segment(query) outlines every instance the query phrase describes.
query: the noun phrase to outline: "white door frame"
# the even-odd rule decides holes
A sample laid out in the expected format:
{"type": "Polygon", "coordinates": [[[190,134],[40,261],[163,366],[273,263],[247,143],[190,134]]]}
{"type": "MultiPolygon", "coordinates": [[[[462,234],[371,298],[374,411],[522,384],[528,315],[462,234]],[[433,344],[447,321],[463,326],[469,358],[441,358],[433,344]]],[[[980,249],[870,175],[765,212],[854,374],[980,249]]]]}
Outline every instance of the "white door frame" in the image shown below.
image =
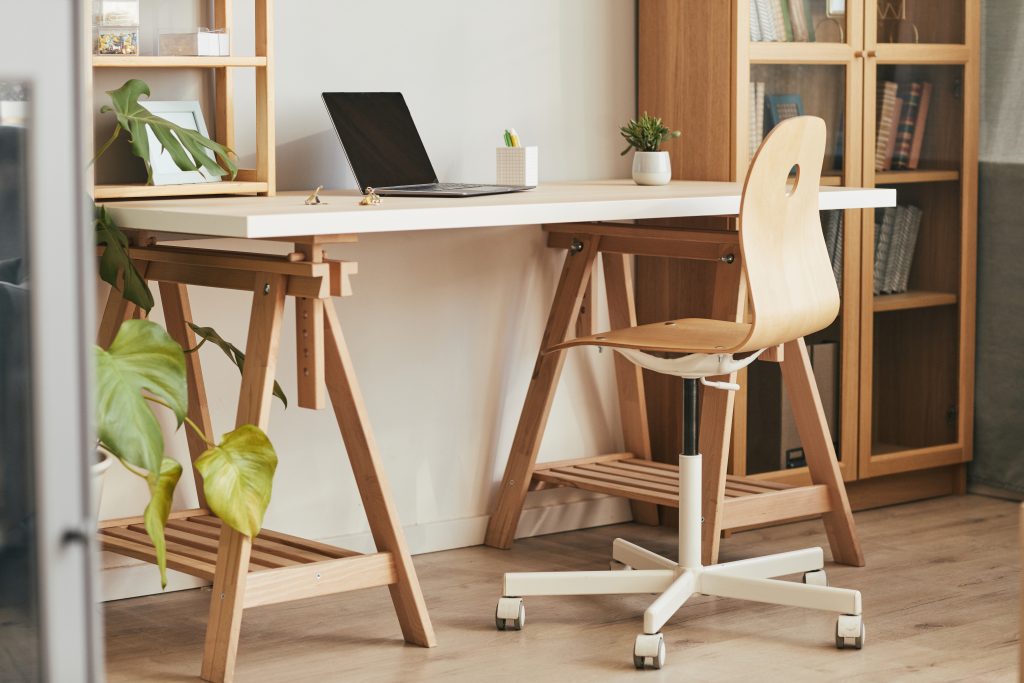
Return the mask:
{"type": "Polygon", "coordinates": [[[88,159],[85,145],[88,116],[84,105],[89,63],[84,0],[63,1],[4,2],[3,6],[3,39],[0,43],[0,80],[26,83],[28,90],[27,148],[28,188],[28,261],[30,302],[32,447],[35,465],[40,650],[43,680],[54,682],[102,681],[101,620],[96,601],[96,545],[89,493],[88,468],[94,453],[91,425],[95,254],[85,184],[88,159]]]}

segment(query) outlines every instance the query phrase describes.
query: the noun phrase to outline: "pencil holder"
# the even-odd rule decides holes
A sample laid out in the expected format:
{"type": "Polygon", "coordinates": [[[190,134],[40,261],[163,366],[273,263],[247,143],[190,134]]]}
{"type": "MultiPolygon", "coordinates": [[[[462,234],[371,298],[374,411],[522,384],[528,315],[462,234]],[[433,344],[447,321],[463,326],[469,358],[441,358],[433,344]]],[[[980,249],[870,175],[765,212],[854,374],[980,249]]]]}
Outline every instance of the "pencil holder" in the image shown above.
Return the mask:
{"type": "Polygon", "coordinates": [[[500,185],[521,186],[528,186],[532,187],[538,185],[538,149],[535,145],[525,147],[496,147],[496,184],[500,185]]]}

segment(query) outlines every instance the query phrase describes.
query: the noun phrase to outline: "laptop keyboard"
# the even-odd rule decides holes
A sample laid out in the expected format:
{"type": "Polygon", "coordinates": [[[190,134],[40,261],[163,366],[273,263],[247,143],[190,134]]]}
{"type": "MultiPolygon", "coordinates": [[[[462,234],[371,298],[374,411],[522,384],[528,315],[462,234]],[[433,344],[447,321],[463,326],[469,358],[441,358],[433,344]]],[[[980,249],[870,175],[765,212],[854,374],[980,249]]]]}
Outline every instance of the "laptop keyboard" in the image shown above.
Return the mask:
{"type": "Polygon", "coordinates": [[[411,190],[418,190],[423,189],[427,190],[450,191],[457,191],[473,189],[487,186],[479,184],[455,183],[429,183],[431,184],[412,185],[400,186],[394,189],[411,190]]]}

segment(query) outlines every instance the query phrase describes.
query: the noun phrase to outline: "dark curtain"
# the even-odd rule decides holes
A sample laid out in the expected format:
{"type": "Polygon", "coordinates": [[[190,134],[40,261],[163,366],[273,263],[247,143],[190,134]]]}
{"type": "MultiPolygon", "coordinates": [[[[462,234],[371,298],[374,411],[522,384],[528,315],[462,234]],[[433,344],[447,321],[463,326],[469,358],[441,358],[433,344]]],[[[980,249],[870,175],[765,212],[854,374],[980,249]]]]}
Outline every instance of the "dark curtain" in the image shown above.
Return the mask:
{"type": "Polygon", "coordinates": [[[986,0],[982,6],[982,109],[979,186],[976,395],[975,406],[975,458],[970,468],[970,482],[1024,496],[1024,207],[1020,204],[1024,191],[1024,127],[1021,123],[1024,100],[1020,77],[1024,66],[1024,3],[1004,0],[986,0]]]}

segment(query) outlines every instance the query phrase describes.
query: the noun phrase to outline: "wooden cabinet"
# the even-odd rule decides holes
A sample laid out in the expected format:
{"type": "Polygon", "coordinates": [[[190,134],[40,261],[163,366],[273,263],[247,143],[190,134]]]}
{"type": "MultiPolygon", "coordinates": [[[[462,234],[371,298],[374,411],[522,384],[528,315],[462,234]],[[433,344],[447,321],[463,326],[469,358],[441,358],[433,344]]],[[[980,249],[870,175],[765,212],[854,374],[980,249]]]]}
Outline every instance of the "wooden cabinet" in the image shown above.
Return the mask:
{"type": "MultiPolygon", "coordinates": [[[[674,178],[742,181],[753,150],[775,120],[797,112],[821,116],[830,129],[822,185],[895,187],[904,216],[871,210],[845,211],[834,265],[843,298],[837,322],[807,340],[821,349],[819,388],[828,395],[841,467],[856,503],[858,484],[885,475],[887,494],[862,497],[874,504],[961,488],[964,462],[971,459],[979,78],[979,3],[975,0],[737,0],[730,3],[701,0],[640,0],[638,20],[638,111],[659,115],[683,136],[670,144],[674,178]],[[877,241],[900,240],[901,257],[874,263],[878,245],[877,241]],[[908,147],[879,145],[879,119],[891,119],[892,136],[908,147]],[[876,275],[885,283],[899,283],[894,274],[905,257],[904,286],[875,288],[876,275]],[[910,223],[919,218],[914,241],[898,219],[910,223]],[[927,470],[918,489],[911,476],[887,477],[927,470]],[[892,95],[904,103],[902,132],[892,95]],[[921,116],[924,89],[928,91],[927,115],[921,116]],[[891,106],[882,113],[888,81],[891,106]],[[785,9],[779,22],[776,4],[785,9]]],[[[807,479],[796,449],[787,449],[786,411],[775,364],[757,363],[740,379],[744,389],[737,398],[730,465],[732,473],[793,482],[807,479]]],[[[714,267],[644,257],[637,262],[637,304],[640,323],[709,313],[706,302],[688,293],[705,291],[714,267]]],[[[676,380],[647,376],[653,450],[669,459],[679,450],[679,392],[676,380]]],[[[825,228],[838,217],[822,216],[825,228]]]]}

